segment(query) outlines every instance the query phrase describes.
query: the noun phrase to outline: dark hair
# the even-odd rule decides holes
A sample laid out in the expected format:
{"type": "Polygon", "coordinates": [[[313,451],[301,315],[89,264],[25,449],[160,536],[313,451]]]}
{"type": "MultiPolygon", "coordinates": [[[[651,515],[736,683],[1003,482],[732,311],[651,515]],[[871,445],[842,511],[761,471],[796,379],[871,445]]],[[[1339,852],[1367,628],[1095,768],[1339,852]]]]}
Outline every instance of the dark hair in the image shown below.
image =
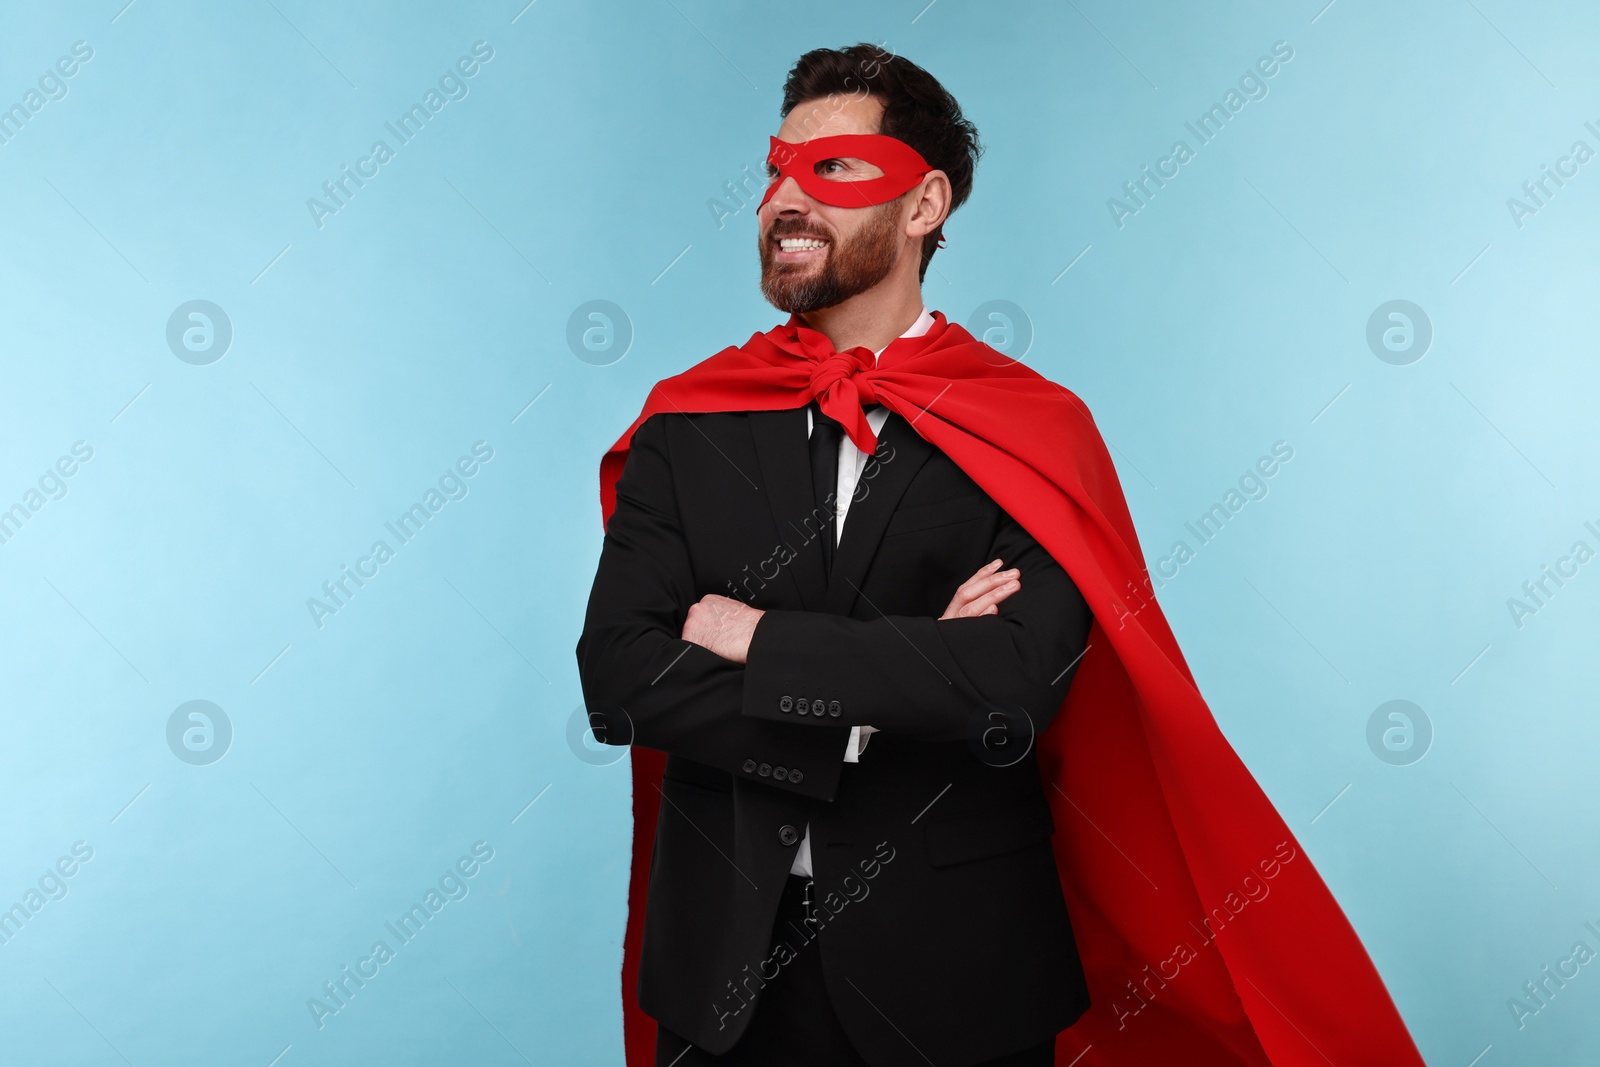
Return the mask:
{"type": "MultiPolygon", "coordinates": [[[[965,118],[955,98],[928,72],[911,61],[865,41],[843,49],[815,49],[801,56],[786,78],[780,115],[786,119],[798,104],[836,94],[876,96],[885,104],[879,132],[910,144],[933,167],[947,173],[953,190],[949,214],[961,206],[970,194],[976,163],[982,152],[975,125],[965,118]]],[[[924,277],[942,233],[942,224],[924,237],[918,281],[924,277]]]]}

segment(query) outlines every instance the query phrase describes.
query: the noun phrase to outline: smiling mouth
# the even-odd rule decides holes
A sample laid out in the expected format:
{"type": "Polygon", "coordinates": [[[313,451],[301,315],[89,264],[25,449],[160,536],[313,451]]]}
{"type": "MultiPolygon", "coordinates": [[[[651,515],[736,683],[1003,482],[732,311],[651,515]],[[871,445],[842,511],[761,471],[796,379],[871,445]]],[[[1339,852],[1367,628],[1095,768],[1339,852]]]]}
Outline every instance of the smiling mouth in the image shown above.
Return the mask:
{"type": "Polygon", "coordinates": [[[791,237],[780,237],[773,241],[776,246],[775,259],[780,262],[800,262],[819,256],[827,248],[829,241],[811,237],[791,237]]]}

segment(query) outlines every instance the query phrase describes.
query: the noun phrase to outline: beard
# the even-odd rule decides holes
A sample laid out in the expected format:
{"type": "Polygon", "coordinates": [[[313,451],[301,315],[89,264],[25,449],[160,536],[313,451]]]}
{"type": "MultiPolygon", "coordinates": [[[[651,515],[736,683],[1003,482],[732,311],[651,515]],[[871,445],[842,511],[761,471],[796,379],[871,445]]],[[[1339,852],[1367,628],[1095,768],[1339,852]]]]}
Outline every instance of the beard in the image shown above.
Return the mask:
{"type": "Polygon", "coordinates": [[[898,224],[899,199],[877,206],[857,232],[840,243],[810,231],[806,223],[796,220],[786,225],[784,220],[776,221],[768,232],[758,239],[762,272],[761,291],[770,304],[783,311],[801,314],[833,306],[877,285],[893,270],[901,242],[898,224]],[[811,236],[829,240],[818,265],[774,262],[774,237],[811,236]]]}

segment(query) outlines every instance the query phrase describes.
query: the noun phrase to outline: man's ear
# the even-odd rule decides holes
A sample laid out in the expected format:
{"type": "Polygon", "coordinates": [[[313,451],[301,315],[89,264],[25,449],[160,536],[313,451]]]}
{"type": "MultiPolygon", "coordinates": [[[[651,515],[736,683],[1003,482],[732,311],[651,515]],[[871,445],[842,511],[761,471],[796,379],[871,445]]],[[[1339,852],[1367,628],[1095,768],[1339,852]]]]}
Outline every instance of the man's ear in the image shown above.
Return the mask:
{"type": "Polygon", "coordinates": [[[919,239],[938,228],[948,218],[952,196],[952,186],[946,173],[937,169],[929,172],[913,192],[913,210],[907,226],[907,235],[919,239]]]}

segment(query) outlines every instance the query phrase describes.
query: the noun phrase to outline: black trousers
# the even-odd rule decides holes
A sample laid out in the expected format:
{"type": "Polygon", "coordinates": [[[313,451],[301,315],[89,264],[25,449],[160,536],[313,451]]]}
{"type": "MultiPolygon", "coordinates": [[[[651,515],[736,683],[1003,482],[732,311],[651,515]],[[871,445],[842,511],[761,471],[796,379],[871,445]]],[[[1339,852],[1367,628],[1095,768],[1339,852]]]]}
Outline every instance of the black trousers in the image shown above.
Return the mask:
{"type": "MultiPolygon", "coordinates": [[[[706,1052],[658,1024],[655,1067],[870,1067],[850,1042],[832,1008],[825,986],[817,944],[807,943],[797,948],[794,956],[763,989],[752,1020],[738,1043],[721,1057],[706,1052]]],[[[1054,1067],[1054,1038],[1036,1047],[989,1060],[973,1067],[1054,1067]]],[[[804,895],[807,879],[791,874],[784,889],[774,929],[789,921],[801,928],[805,913],[804,895]]],[[[936,1056],[938,1050],[922,1050],[936,1056]]]]}

